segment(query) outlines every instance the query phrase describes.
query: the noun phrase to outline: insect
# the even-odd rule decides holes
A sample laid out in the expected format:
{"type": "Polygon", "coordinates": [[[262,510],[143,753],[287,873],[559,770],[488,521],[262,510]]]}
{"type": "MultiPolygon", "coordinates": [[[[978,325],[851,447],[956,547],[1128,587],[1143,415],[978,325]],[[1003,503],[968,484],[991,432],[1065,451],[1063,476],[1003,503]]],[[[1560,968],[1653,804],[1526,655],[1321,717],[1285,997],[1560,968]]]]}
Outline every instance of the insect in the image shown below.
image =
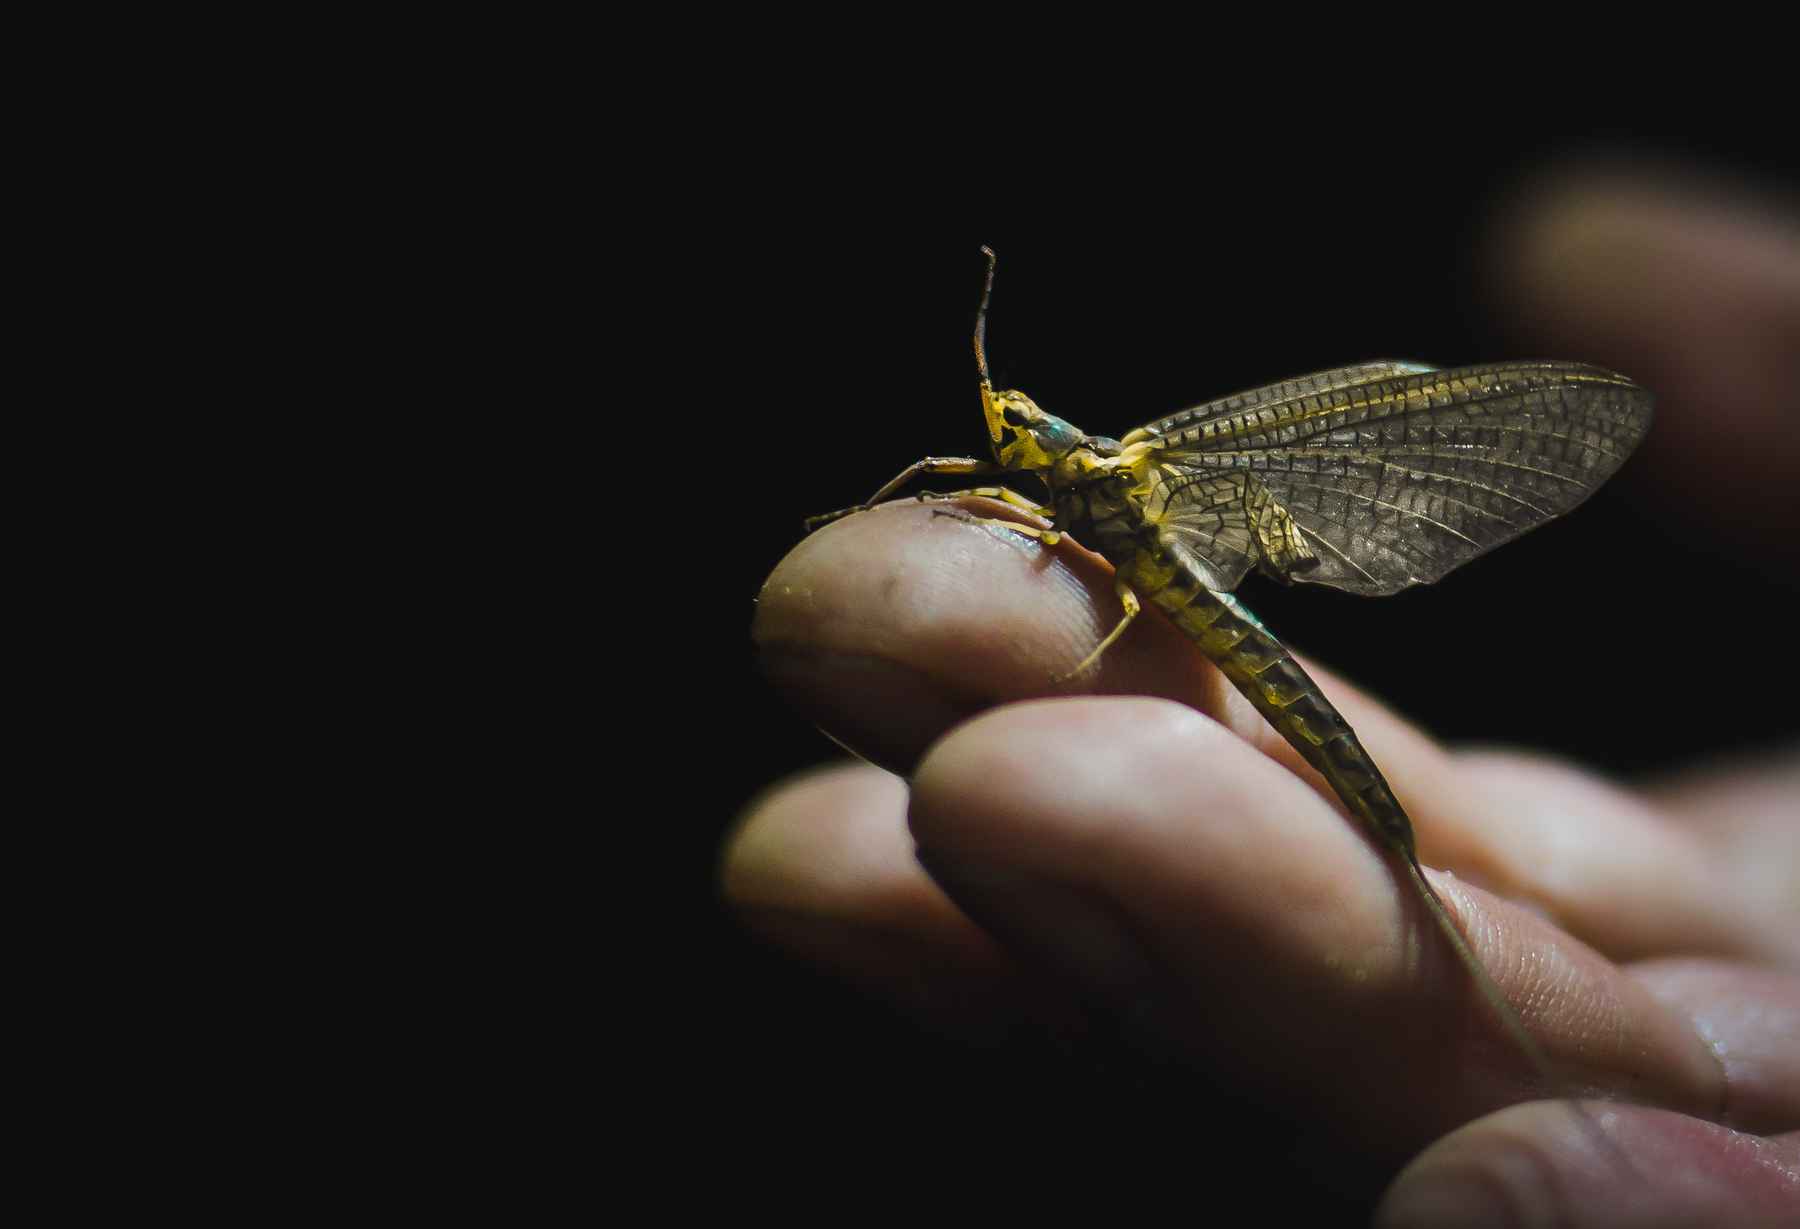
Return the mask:
{"type": "Polygon", "coordinates": [[[1203,404],[1137,428],[1118,440],[1087,434],[1017,391],[992,387],[984,336],[997,259],[986,246],[987,269],[973,340],[993,460],[930,456],[905,469],[864,504],[808,522],[811,528],[881,501],[921,474],[1031,474],[1044,485],[1047,505],[1000,486],[971,490],[1051,519],[1052,529],[996,521],[1053,546],[1065,532],[1111,561],[1124,617],[1071,675],[1096,662],[1150,602],[1188,635],[1393,855],[1496,1017],[1548,1082],[1552,1075],[1543,1053],[1481,963],[1419,866],[1413,824],[1354,730],[1284,647],[1231,593],[1252,567],[1281,581],[1321,584],[1359,594],[1383,595],[1428,582],[1580,504],[1624,462],[1651,425],[1653,395],[1624,376],[1581,363],[1545,361],[1489,364],[1445,370],[1403,361],[1376,361],[1291,379],[1203,404]]]}

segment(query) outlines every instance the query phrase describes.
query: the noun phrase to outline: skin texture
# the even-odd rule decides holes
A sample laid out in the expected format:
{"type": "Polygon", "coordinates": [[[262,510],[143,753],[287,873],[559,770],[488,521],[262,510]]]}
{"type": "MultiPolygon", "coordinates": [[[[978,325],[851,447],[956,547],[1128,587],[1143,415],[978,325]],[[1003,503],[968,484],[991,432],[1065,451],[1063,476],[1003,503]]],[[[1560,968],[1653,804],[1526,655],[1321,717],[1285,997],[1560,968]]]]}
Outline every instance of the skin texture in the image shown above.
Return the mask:
{"type": "MultiPolygon", "coordinates": [[[[1489,1018],[1381,855],[1339,810],[1330,790],[1173,628],[1147,615],[1076,685],[1054,690],[1046,680],[1079,662],[1117,615],[1108,568],[1070,543],[1050,548],[935,507],[905,502],[849,518],[803,541],[775,571],[760,598],[754,636],[774,684],[841,741],[909,780],[860,764],[815,774],[770,792],[745,814],[725,853],[723,889],[749,926],[941,1024],[977,1034],[1013,1017],[1066,1018],[1097,1002],[1131,1022],[1141,1042],[1205,1071],[1227,1065],[1259,1096],[1323,1120],[1389,1188],[1376,1217],[1388,1225],[1499,1222],[1626,1225],[1794,1223],[1800,1210],[1800,779],[1796,754],[1703,769],[1649,790],[1627,790],[1546,758],[1447,751],[1311,661],[1304,663],[1355,727],[1417,825],[1421,861],[1495,979],[1570,1082],[1556,1094],[1592,1094],[1580,1112],[1552,1100],[1489,1018]],[[936,971],[928,983],[907,974],[925,953],[936,971]]],[[[1511,295],[1556,319],[1559,295],[1583,288],[1568,318],[1632,328],[1631,313],[1601,314],[1561,216],[1667,218],[1667,188],[1587,179],[1536,195],[1504,231],[1516,245],[1556,241],[1555,259],[1524,247],[1511,295]]],[[[1738,241],[1769,246],[1769,258],[1733,263],[1733,276],[1761,280],[1744,296],[1800,318],[1800,276],[1783,233],[1742,225],[1738,241]]],[[[1675,280],[1714,233],[1670,223],[1646,241],[1675,280]]],[[[969,503],[964,512],[1019,518],[1004,505],[969,503]]],[[[1604,252],[1592,258],[1591,281],[1610,277],[1604,252]]],[[[1773,357],[1739,366],[1764,382],[1773,357]]]]}

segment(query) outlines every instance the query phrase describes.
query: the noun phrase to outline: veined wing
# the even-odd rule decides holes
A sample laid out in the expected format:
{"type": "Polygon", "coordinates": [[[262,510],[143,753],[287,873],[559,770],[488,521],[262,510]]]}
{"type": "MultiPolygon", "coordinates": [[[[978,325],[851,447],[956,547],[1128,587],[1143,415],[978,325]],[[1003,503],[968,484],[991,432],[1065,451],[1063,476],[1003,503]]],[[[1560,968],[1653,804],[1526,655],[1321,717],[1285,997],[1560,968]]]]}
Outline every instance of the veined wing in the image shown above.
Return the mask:
{"type": "Polygon", "coordinates": [[[1280,576],[1375,596],[1439,579],[1452,569],[1578,505],[1617,469],[1645,435],[1651,419],[1652,395],[1622,375],[1584,364],[1546,361],[1491,364],[1440,371],[1397,362],[1374,363],[1291,380],[1198,407],[1133,432],[1121,442],[1149,442],[1154,452],[1148,515],[1173,533],[1209,577],[1228,589],[1255,563],[1280,576]]]}
{"type": "Polygon", "coordinates": [[[1269,407],[1279,406],[1384,378],[1435,371],[1430,365],[1404,360],[1374,360],[1368,362],[1292,378],[1211,401],[1134,429],[1119,442],[1124,445],[1167,436],[1191,425],[1269,407]]]}

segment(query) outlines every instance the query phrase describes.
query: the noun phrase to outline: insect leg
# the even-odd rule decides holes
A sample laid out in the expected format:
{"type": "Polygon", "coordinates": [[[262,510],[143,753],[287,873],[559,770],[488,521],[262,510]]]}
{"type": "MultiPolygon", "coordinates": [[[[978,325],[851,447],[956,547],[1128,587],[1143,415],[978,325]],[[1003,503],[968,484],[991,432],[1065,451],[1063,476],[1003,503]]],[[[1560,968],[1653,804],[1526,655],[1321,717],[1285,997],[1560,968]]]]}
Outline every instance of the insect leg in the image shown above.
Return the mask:
{"type": "Polygon", "coordinates": [[[1071,672],[1053,677],[1053,685],[1060,685],[1083,673],[1098,661],[1107,649],[1117,641],[1142,610],[1139,599],[1122,577],[1115,576],[1115,587],[1124,612],[1121,620],[1103,640],[1071,672]]]}
{"type": "Polygon", "coordinates": [[[996,499],[1037,516],[1051,520],[1054,516],[1055,510],[1052,506],[1039,504],[1009,488],[992,486],[965,489],[952,492],[921,492],[918,497],[922,501],[952,500],[964,496],[972,496],[996,499]]]}
{"type": "Polygon", "coordinates": [[[969,524],[992,525],[1017,534],[1035,539],[1047,546],[1055,547],[1064,537],[1063,532],[1050,528],[1040,528],[1001,518],[979,516],[959,510],[935,510],[933,515],[950,517],[969,524]]]}
{"type": "Polygon", "coordinates": [[[805,520],[805,527],[809,532],[838,519],[866,509],[883,500],[921,474],[949,473],[954,474],[987,474],[1003,472],[1003,468],[992,462],[962,457],[928,457],[916,462],[897,475],[863,503],[805,520]]]}

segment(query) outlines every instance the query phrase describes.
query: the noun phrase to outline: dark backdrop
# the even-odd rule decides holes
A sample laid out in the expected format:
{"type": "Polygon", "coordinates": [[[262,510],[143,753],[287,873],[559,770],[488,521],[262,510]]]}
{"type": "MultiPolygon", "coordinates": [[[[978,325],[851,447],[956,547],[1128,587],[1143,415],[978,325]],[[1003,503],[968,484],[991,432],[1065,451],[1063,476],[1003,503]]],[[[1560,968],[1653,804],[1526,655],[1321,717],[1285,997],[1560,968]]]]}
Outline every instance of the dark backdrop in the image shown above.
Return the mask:
{"type": "MultiPolygon", "coordinates": [[[[720,158],[718,176],[695,175],[694,221],[663,259],[677,294],[663,310],[684,348],[661,408],[692,433],[667,457],[694,496],[686,524],[716,562],[699,592],[667,594],[684,655],[670,703],[707,749],[704,770],[688,759],[670,788],[695,804],[676,829],[679,888],[664,906],[693,942],[666,964],[682,1055],[670,1085],[727,1180],[807,1188],[841,1183],[847,1198],[948,1198],[950,1173],[976,1174],[987,1189],[1121,1196],[1263,1181],[1296,1208],[1321,1198],[1305,1167],[1278,1161],[1297,1129],[1173,1073],[1145,1071],[1116,1056],[1069,1056],[1032,1040],[975,1050],[928,1036],[830,979],[741,937],[717,906],[712,876],[717,844],[735,814],[759,789],[840,753],[758,680],[748,635],[754,593],[810,515],[855,501],[921,454],[986,454],[968,342],[986,242],[1001,255],[989,342],[996,378],[1091,431],[1110,434],[1217,394],[1355,360],[1394,356],[1451,364],[1525,355],[1483,303],[1473,245],[1521,175],[1552,160],[1619,151],[1782,181],[1793,167],[1772,162],[1751,133],[1736,148],[1709,133],[1599,126],[1577,131],[1525,128],[1397,149],[1352,133],[1265,148],[1113,142],[1094,132],[1016,149],[1005,132],[984,132],[981,155],[954,166],[920,156],[904,131],[754,140],[720,158]],[[869,407],[869,426],[841,413],[846,400],[869,407]]],[[[1712,664],[1676,652],[1663,621],[1677,599],[1715,602],[1781,659],[1798,612],[1792,574],[1692,533],[1631,466],[1580,511],[1430,587],[1379,601],[1249,581],[1246,599],[1286,640],[1371,689],[1443,739],[1520,743],[1622,775],[1661,768],[1747,742],[1793,738],[1797,711],[1774,693],[1733,692],[1736,720],[1694,714],[1690,691],[1669,681],[1712,664]],[[1584,687],[1572,693],[1529,629],[1574,620],[1592,634],[1584,687]],[[1400,642],[1430,646],[1429,663],[1392,661],[1400,642]]]]}

